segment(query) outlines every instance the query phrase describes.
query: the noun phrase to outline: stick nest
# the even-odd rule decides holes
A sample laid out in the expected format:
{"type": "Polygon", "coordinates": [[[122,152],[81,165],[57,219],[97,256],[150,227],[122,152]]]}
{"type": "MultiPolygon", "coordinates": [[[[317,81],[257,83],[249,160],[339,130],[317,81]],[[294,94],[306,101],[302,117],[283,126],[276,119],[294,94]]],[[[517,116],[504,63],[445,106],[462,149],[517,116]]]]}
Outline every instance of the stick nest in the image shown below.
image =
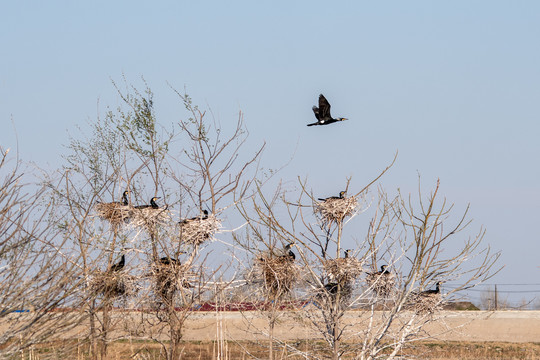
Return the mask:
{"type": "Polygon", "coordinates": [[[395,287],[395,274],[389,272],[387,273],[373,272],[375,273],[368,273],[366,277],[366,282],[369,287],[379,296],[384,297],[388,297],[394,291],[395,287]]]}
{"type": "Polygon", "coordinates": [[[182,289],[186,289],[194,287],[190,283],[189,279],[194,280],[195,274],[189,271],[189,266],[184,264],[178,264],[174,263],[168,264],[157,263],[152,265],[150,274],[149,275],[152,280],[155,294],[160,294],[163,299],[172,299],[174,293],[182,289]]]}
{"type": "Polygon", "coordinates": [[[264,283],[264,287],[265,293],[269,294],[272,298],[277,298],[290,293],[299,276],[299,269],[292,259],[287,256],[275,256],[272,254],[264,254],[255,261],[255,271],[251,274],[254,279],[264,283]]]}
{"type": "Polygon", "coordinates": [[[95,209],[98,216],[103,219],[108,221],[113,227],[118,227],[125,223],[129,222],[129,220],[132,215],[132,207],[128,205],[124,205],[118,202],[112,202],[110,203],[98,203],[95,205],[95,209]]]}
{"type": "Polygon", "coordinates": [[[122,297],[129,297],[133,296],[138,292],[139,288],[137,284],[138,277],[121,272],[113,272],[107,271],[103,272],[98,270],[90,279],[89,286],[91,293],[97,295],[102,295],[109,298],[122,297]]]}
{"type": "Polygon", "coordinates": [[[330,276],[328,277],[334,280],[334,281],[343,285],[349,283],[353,281],[363,272],[362,268],[363,262],[354,257],[350,257],[348,258],[342,258],[332,259],[326,260],[323,264],[324,270],[330,276]]]}
{"type": "Polygon", "coordinates": [[[215,216],[211,214],[205,219],[200,218],[186,220],[180,223],[180,239],[184,242],[188,244],[197,246],[203,243],[207,240],[213,237],[216,232],[221,226],[221,222],[215,216]]]}
{"type": "Polygon", "coordinates": [[[315,212],[320,214],[324,221],[328,223],[335,222],[342,222],[345,217],[353,215],[358,205],[357,197],[353,196],[349,197],[345,197],[341,199],[328,199],[317,203],[315,208],[315,212]]]}
{"type": "Polygon", "coordinates": [[[413,293],[411,297],[410,305],[413,311],[417,314],[432,314],[438,311],[442,310],[442,300],[441,295],[437,293],[435,294],[413,293]]]}
{"type": "Polygon", "coordinates": [[[157,225],[163,226],[167,225],[171,218],[166,208],[157,208],[147,207],[149,208],[137,209],[133,209],[132,222],[133,226],[145,228],[152,233],[157,225]]]}

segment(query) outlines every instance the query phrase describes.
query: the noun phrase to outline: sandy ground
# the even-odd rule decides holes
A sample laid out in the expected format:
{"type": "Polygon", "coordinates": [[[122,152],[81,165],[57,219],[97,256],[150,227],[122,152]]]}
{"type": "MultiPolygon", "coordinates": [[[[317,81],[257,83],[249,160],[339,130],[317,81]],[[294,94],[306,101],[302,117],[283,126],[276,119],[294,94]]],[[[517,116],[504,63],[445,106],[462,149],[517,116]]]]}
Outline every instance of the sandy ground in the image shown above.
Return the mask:
{"type": "MultiPolygon", "coordinates": [[[[519,343],[532,342],[540,342],[540,311],[499,311],[495,312],[477,311],[442,311],[435,320],[426,326],[426,338],[436,340],[509,342],[519,343]]],[[[186,322],[183,340],[204,341],[220,339],[235,340],[267,339],[265,332],[267,321],[259,312],[192,312],[186,322]]],[[[167,338],[167,334],[152,315],[134,312],[113,311],[112,316],[115,330],[113,336],[125,337],[128,330],[133,338],[145,338],[151,333],[154,338],[167,338]]],[[[309,326],[304,326],[302,322],[307,323],[307,319],[298,319],[296,312],[283,312],[276,325],[275,335],[282,340],[316,339],[321,337],[309,326]]],[[[369,322],[368,312],[352,311],[346,313],[343,319],[349,326],[351,333],[362,331],[369,322]]],[[[88,332],[88,322],[86,321],[68,333],[61,337],[77,338],[88,332]]],[[[25,315],[10,314],[11,321],[24,322],[25,315]]],[[[7,324],[5,318],[0,324],[0,333],[5,332],[7,324]]],[[[375,312],[375,321],[383,314],[375,312]]]]}
{"type": "MultiPolygon", "coordinates": [[[[502,311],[494,312],[476,311],[472,312],[460,311],[453,312],[445,311],[440,318],[426,326],[425,331],[435,339],[457,341],[490,341],[513,342],[540,342],[540,311],[502,311]]],[[[217,331],[219,328],[225,338],[238,340],[258,337],[258,330],[263,329],[266,321],[254,313],[246,313],[231,312],[219,314],[212,313],[196,316],[187,323],[185,334],[185,340],[212,340],[217,338],[217,331]],[[220,321],[221,319],[221,329],[216,326],[220,321]],[[246,326],[250,321],[253,326],[246,326]]],[[[307,327],[300,326],[297,321],[291,321],[284,315],[276,326],[276,333],[283,340],[314,338],[318,336],[307,327]]],[[[360,318],[357,312],[350,312],[345,315],[344,320],[353,326],[351,330],[360,330],[359,326],[365,326],[365,322],[359,321],[355,329],[355,320],[360,318]]]]}

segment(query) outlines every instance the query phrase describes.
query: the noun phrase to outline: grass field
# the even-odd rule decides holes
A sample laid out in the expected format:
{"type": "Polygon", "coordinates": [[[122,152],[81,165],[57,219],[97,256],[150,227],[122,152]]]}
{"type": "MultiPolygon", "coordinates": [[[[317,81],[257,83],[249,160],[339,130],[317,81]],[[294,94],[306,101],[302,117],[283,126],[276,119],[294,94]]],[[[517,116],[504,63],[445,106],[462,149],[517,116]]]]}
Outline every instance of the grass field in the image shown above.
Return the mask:
{"type": "MultiPolygon", "coordinates": [[[[424,341],[408,347],[403,353],[418,359],[435,360],[465,360],[480,359],[535,360],[540,359],[540,343],[475,342],[437,341],[424,341]]],[[[190,341],[184,343],[182,347],[182,359],[197,359],[202,360],[225,359],[240,359],[267,358],[267,350],[260,345],[250,342],[228,342],[222,343],[212,342],[200,342],[190,341]]],[[[109,345],[109,359],[121,360],[126,359],[151,360],[164,359],[160,344],[143,341],[119,341],[109,345]]],[[[49,358],[57,353],[59,358],[66,359],[88,359],[88,349],[84,346],[74,347],[64,343],[56,342],[44,347],[30,350],[13,357],[13,359],[29,359],[37,360],[45,357],[49,358]],[[61,350],[68,348],[74,349],[71,353],[67,354],[61,350]]],[[[300,350],[308,351],[318,347],[317,342],[301,341],[303,342],[290,343],[300,350]]],[[[277,352],[276,359],[302,359],[303,357],[293,355],[289,352],[277,352]]]]}

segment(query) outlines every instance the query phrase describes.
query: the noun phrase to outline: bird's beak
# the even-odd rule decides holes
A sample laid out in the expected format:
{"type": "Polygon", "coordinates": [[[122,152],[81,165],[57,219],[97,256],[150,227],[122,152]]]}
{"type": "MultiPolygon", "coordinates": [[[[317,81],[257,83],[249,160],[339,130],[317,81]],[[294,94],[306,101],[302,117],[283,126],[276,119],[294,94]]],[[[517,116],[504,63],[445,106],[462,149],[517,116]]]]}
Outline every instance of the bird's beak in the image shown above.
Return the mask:
{"type": "Polygon", "coordinates": [[[348,118],[342,118],[342,121],[348,120],[348,118]]]}

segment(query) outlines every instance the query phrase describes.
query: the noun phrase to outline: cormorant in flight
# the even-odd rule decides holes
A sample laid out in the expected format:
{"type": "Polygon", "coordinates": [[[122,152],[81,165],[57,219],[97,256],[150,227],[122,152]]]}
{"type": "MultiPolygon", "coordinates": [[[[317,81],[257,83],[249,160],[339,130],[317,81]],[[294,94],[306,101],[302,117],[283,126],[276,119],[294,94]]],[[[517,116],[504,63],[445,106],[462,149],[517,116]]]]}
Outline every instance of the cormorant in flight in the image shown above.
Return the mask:
{"type": "Polygon", "coordinates": [[[347,118],[332,118],[330,111],[331,106],[327,100],[321,93],[319,96],[319,107],[314,106],[312,108],[316,118],[318,121],[314,123],[307,124],[307,126],[320,125],[325,125],[330,124],[335,122],[347,120],[347,118]]]}

